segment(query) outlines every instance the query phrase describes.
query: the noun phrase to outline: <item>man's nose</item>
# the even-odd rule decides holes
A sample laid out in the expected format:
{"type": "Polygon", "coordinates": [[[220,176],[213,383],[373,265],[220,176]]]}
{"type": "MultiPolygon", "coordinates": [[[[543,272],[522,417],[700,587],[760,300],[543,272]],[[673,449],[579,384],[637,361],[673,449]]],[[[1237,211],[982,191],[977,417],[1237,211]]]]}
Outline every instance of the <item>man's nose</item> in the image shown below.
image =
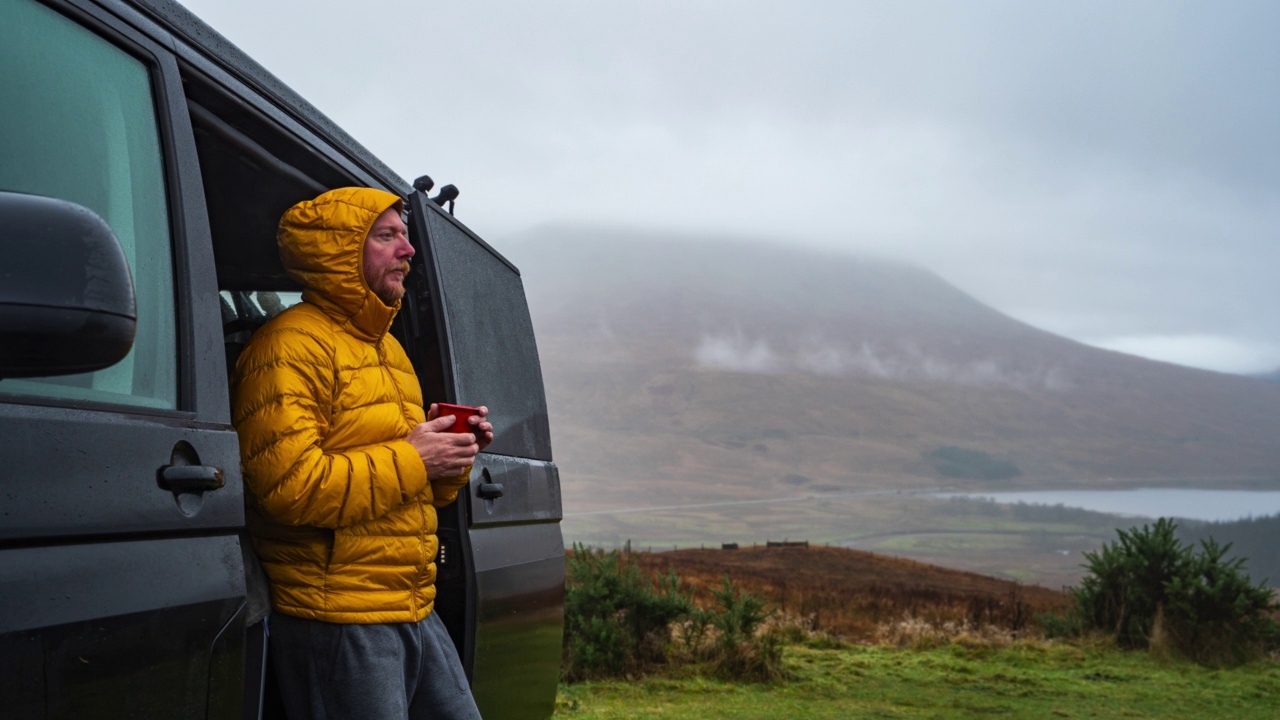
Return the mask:
{"type": "Polygon", "coordinates": [[[416,253],[416,251],[408,239],[406,235],[401,235],[396,257],[405,259],[412,258],[416,253]]]}

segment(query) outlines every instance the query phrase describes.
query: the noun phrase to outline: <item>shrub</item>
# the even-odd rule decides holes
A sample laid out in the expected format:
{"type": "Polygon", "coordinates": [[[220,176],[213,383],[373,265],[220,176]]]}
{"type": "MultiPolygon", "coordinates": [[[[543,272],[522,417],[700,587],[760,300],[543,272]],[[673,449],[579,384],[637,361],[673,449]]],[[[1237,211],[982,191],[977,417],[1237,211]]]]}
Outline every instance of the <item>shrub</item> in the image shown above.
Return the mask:
{"type": "Polygon", "coordinates": [[[693,607],[681,628],[681,638],[683,646],[693,660],[703,660],[715,658],[715,650],[710,641],[710,630],[714,627],[715,613],[695,606],[693,607]]]}
{"type": "Polygon", "coordinates": [[[1280,589],[1280,553],[1275,552],[1276,538],[1280,537],[1280,513],[1271,516],[1255,517],[1234,521],[1207,523],[1190,523],[1179,528],[1179,537],[1186,542],[1195,543],[1205,539],[1214,538],[1221,542],[1230,542],[1233,555],[1248,557],[1246,565],[1242,566],[1251,576],[1270,579],[1276,581],[1268,584],[1274,589],[1280,589]]]}
{"type": "Polygon", "coordinates": [[[768,681],[785,678],[782,662],[783,639],[778,632],[761,630],[773,612],[760,597],[737,590],[726,575],[720,590],[711,590],[716,606],[708,610],[696,606],[672,569],[650,580],[629,553],[598,551],[576,544],[568,558],[562,674],[567,682],[593,678],[633,676],[672,661],[693,662],[727,680],[768,681]],[[671,629],[679,624],[684,652],[671,654],[671,629]]]}
{"type": "Polygon", "coordinates": [[[1187,573],[1171,579],[1166,586],[1167,608],[1164,614],[1172,619],[1170,631],[1177,646],[1196,661],[1208,664],[1227,662],[1239,663],[1277,647],[1277,626],[1270,613],[1274,608],[1271,590],[1261,585],[1254,585],[1242,571],[1243,557],[1224,561],[1231,544],[1220,546],[1211,538],[1201,542],[1201,553],[1192,557],[1187,573]]]}
{"type": "Polygon", "coordinates": [[[690,594],[682,590],[678,579],[671,570],[654,580],[648,579],[634,562],[617,551],[601,552],[575,543],[572,555],[568,558],[562,667],[564,678],[571,681],[593,677],[620,676],[642,671],[650,665],[665,662],[671,623],[688,615],[693,607],[690,594]]]}
{"type": "Polygon", "coordinates": [[[729,578],[725,575],[721,589],[712,591],[718,609],[710,614],[710,621],[718,632],[715,674],[723,679],[766,682],[786,678],[786,673],[782,664],[782,637],[776,632],[759,632],[763,623],[774,613],[760,597],[742,592],[733,586],[729,578]]]}
{"type": "Polygon", "coordinates": [[[1063,614],[1058,614],[1054,612],[1049,612],[1037,614],[1035,620],[1042,630],[1044,637],[1048,639],[1078,637],[1086,632],[1079,612],[1074,607],[1069,611],[1063,614]]]}
{"type": "Polygon", "coordinates": [[[1118,541],[1086,555],[1088,572],[1080,587],[1072,590],[1073,609],[1070,616],[1045,623],[1046,630],[1062,632],[1099,630],[1113,637],[1124,648],[1164,647],[1206,664],[1242,662],[1275,647],[1278,632],[1272,615],[1277,608],[1269,589],[1250,580],[1241,570],[1243,559],[1223,560],[1231,545],[1220,546],[1211,539],[1202,541],[1199,552],[1177,539],[1175,522],[1162,517],[1152,526],[1117,531],[1118,541]]]}
{"type": "Polygon", "coordinates": [[[1187,574],[1190,557],[1186,547],[1174,535],[1175,523],[1162,517],[1153,527],[1144,524],[1141,529],[1117,530],[1118,543],[1104,545],[1100,551],[1085,553],[1088,572],[1079,588],[1072,591],[1072,596],[1084,627],[1101,629],[1113,635],[1118,644],[1125,648],[1145,648],[1152,633],[1157,611],[1164,603],[1166,581],[1187,574]]]}

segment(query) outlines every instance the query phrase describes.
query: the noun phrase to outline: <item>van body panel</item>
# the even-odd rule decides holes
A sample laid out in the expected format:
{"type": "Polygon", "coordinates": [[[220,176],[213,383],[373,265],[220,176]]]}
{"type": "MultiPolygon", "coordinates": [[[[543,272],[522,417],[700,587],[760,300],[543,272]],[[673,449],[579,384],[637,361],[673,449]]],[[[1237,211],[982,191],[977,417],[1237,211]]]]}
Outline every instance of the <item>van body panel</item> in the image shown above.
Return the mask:
{"type": "Polygon", "coordinates": [[[0,456],[5,460],[0,472],[6,508],[0,512],[0,542],[66,541],[79,536],[143,535],[161,533],[236,533],[244,524],[243,499],[237,436],[231,427],[174,418],[135,415],[115,410],[53,407],[0,402],[0,456]],[[175,492],[162,487],[157,473],[171,464],[218,467],[223,473],[224,488],[203,492],[175,492]]]}
{"type": "Polygon", "coordinates": [[[565,551],[557,525],[534,525],[497,526],[472,532],[472,547],[477,559],[476,580],[479,603],[474,643],[473,688],[483,717],[547,717],[553,712],[559,675],[563,630],[565,551]]]}
{"type": "MultiPolygon", "coordinates": [[[[96,102],[109,113],[112,102],[155,119],[153,128],[75,126],[76,118],[52,118],[49,127],[80,127],[84,136],[63,138],[70,147],[89,146],[97,133],[136,140],[138,132],[152,133],[144,144],[112,140],[110,153],[80,158],[85,167],[19,165],[23,173],[44,173],[29,186],[13,170],[5,182],[20,192],[48,186],[54,171],[92,183],[101,172],[106,205],[118,209],[112,230],[129,238],[134,284],[162,280],[172,297],[139,294],[139,317],[171,337],[172,356],[155,356],[136,345],[127,372],[108,378],[113,369],[53,382],[9,381],[0,385],[0,584],[0,704],[20,717],[75,718],[119,717],[123,708],[140,717],[205,717],[211,702],[240,709],[244,684],[211,683],[211,677],[243,675],[244,651],[226,653],[244,633],[245,574],[238,537],[244,523],[237,437],[230,425],[216,316],[207,309],[213,271],[207,240],[192,247],[177,149],[190,134],[177,110],[184,107],[171,38],[157,27],[146,34],[96,3],[4,0],[0,12],[23,19],[27,33],[51,33],[46,43],[74,42],[59,59],[105,78],[142,78],[117,93],[107,85],[96,102]],[[160,199],[118,200],[128,190],[112,177],[133,178],[141,170],[159,177],[160,199]],[[174,484],[172,467],[195,468],[219,482],[200,485],[174,484]],[[158,237],[156,228],[168,235],[163,261],[140,273],[136,263],[149,262],[158,237]],[[144,390],[157,370],[166,374],[158,396],[144,390]],[[129,175],[96,162],[132,163],[129,175]]],[[[40,65],[18,62],[5,71],[39,79],[40,65]]],[[[42,103],[53,97],[48,83],[34,85],[42,103]]],[[[5,148],[26,154],[43,152],[40,145],[5,148]]]]}

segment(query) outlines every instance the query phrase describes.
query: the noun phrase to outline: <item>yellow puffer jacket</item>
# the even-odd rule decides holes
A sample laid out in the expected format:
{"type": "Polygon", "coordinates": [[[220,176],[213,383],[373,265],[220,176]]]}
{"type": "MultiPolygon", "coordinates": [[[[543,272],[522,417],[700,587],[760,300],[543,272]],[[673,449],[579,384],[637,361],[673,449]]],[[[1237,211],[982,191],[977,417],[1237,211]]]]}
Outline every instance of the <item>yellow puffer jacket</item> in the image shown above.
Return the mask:
{"type": "Polygon", "coordinates": [[[345,187],[292,207],[281,220],[277,239],[285,269],[305,287],[302,303],[285,311],[257,331],[237,362],[233,418],[240,440],[244,477],[249,493],[248,522],[256,550],[271,581],[273,607],[284,614],[336,623],[417,622],[431,612],[435,595],[436,508],[454,501],[469,472],[457,478],[430,479],[415,448],[403,439],[424,418],[423,399],[415,373],[402,347],[388,331],[400,304],[388,308],[368,287],[363,276],[363,240],[383,210],[402,206],[399,197],[377,190],[345,187]]]}

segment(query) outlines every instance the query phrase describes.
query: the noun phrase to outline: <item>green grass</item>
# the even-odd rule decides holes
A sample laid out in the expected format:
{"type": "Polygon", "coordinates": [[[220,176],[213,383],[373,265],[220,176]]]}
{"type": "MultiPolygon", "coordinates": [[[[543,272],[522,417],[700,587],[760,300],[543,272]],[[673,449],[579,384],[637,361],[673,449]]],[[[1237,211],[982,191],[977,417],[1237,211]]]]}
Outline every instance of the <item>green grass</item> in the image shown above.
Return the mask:
{"type": "Polygon", "coordinates": [[[699,678],[653,677],[630,681],[601,681],[562,686],[553,718],[580,720],[626,718],[702,719],[707,718],[754,718],[776,720],[791,718],[973,718],[994,716],[1012,718],[1111,718],[1275,720],[1280,692],[1280,663],[1269,661],[1226,670],[1209,669],[1186,662],[1160,659],[1148,654],[1069,644],[1029,643],[1000,648],[953,645],[921,650],[858,646],[835,650],[788,646],[784,660],[796,679],[776,685],[740,685],[699,678]]]}

